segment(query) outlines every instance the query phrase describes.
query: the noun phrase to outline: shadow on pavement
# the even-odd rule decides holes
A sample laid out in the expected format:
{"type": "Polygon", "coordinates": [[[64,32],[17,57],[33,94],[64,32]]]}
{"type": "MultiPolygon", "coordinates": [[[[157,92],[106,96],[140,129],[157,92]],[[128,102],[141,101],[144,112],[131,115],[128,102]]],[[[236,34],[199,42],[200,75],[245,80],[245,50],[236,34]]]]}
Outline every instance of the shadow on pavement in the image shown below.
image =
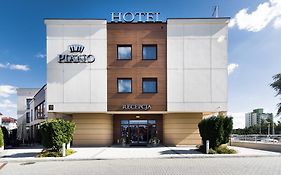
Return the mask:
{"type": "Polygon", "coordinates": [[[39,153],[37,152],[30,152],[26,153],[17,153],[9,155],[4,155],[0,157],[2,158],[21,158],[34,157],[39,153]]]}
{"type": "Polygon", "coordinates": [[[195,149],[184,150],[180,150],[170,149],[172,150],[167,150],[159,152],[162,154],[203,154],[195,149]]]}

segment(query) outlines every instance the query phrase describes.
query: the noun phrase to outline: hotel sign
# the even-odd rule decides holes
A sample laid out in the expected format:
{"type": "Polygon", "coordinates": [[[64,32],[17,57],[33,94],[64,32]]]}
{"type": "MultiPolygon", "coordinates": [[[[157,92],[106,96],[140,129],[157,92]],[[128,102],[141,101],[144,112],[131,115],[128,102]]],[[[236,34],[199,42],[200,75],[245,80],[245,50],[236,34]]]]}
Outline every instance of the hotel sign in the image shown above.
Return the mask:
{"type": "Polygon", "coordinates": [[[151,109],[152,108],[151,105],[147,104],[124,104],[122,107],[123,110],[133,110],[137,111],[142,110],[146,111],[151,109]]]}
{"type": "Polygon", "coordinates": [[[89,54],[83,54],[84,48],[86,48],[82,45],[78,44],[71,44],[73,45],[69,45],[69,53],[65,54],[59,54],[58,57],[58,63],[93,63],[95,61],[95,57],[93,55],[89,54]]]}
{"type": "Polygon", "coordinates": [[[161,22],[161,20],[159,18],[160,13],[158,12],[124,12],[126,13],[118,12],[112,12],[111,15],[111,22],[123,22],[130,23],[135,21],[136,22],[161,22]]]}

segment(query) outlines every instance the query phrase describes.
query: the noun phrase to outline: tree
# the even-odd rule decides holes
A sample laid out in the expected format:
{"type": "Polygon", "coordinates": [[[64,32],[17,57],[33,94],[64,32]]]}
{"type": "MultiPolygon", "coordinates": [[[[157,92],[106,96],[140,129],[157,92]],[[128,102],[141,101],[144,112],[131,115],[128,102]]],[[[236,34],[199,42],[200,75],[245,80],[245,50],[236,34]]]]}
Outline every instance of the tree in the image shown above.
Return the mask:
{"type": "MultiPolygon", "coordinates": [[[[276,97],[277,96],[281,96],[281,73],[274,75],[273,78],[274,82],[270,84],[271,87],[276,91],[277,91],[276,97]]],[[[277,115],[280,115],[281,113],[281,103],[278,103],[277,106],[278,106],[277,115]]]]}
{"type": "Polygon", "coordinates": [[[45,148],[50,149],[48,148],[55,150],[55,151],[59,151],[62,147],[63,143],[69,143],[72,139],[74,134],[75,128],[75,123],[71,121],[66,121],[62,119],[52,119],[54,120],[49,120],[41,123],[40,127],[40,131],[42,135],[42,143],[45,148]]]}
{"type": "Polygon", "coordinates": [[[206,145],[206,140],[209,140],[210,148],[214,148],[214,149],[218,147],[222,144],[228,143],[230,135],[231,135],[233,127],[233,124],[232,117],[216,116],[212,116],[212,117],[201,120],[198,125],[201,138],[202,138],[204,148],[206,145]]]}

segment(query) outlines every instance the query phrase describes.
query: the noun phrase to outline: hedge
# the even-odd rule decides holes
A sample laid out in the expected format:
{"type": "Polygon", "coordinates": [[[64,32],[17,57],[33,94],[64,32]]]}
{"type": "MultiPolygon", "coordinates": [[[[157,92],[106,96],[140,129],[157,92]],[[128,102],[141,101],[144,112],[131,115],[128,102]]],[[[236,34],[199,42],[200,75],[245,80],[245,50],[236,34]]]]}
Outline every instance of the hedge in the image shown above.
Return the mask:
{"type": "Polygon", "coordinates": [[[6,146],[10,144],[9,141],[9,133],[6,127],[5,126],[1,126],[2,131],[4,140],[4,145],[6,146]]]}
{"type": "Polygon", "coordinates": [[[232,117],[216,116],[212,116],[212,117],[204,119],[198,124],[200,135],[202,138],[203,144],[205,148],[206,140],[209,140],[209,144],[210,148],[216,149],[218,147],[222,144],[228,143],[230,135],[232,131],[233,124],[232,117]]]}
{"type": "Polygon", "coordinates": [[[0,128],[0,147],[4,146],[4,140],[2,130],[1,126],[0,128]]]}
{"type": "Polygon", "coordinates": [[[42,143],[44,147],[48,149],[50,148],[56,151],[60,151],[60,150],[62,147],[63,143],[69,143],[72,139],[75,129],[75,123],[71,121],[66,121],[62,119],[52,119],[54,120],[49,120],[42,123],[41,122],[40,128],[40,132],[42,136],[42,143]]]}

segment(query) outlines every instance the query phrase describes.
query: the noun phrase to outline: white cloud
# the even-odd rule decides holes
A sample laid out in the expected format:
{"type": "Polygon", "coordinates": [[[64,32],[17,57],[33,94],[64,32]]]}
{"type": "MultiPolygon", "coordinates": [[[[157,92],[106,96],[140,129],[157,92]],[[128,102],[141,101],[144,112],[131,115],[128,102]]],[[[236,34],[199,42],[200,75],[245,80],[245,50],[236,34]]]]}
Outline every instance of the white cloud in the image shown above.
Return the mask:
{"type": "Polygon", "coordinates": [[[0,63],[0,68],[4,68],[13,70],[17,70],[26,71],[30,70],[29,66],[28,65],[14,64],[7,63],[5,64],[0,63]]]}
{"type": "Polygon", "coordinates": [[[278,27],[281,15],[281,0],[268,0],[270,1],[259,4],[256,10],[250,13],[248,12],[248,8],[241,9],[235,16],[234,18],[230,20],[229,27],[234,27],[236,24],[240,30],[245,30],[255,32],[257,32],[261,30],[266,27],[266,26],[272,22],[274,22],[274,26],[275,28],[275,22],[278,27]]]}
{"type": "Polygon", "coordinates": [[[6,65],[0,63],[0,68],[6,68],[6,65]]]}
{"type": "Polygon", "coordinates": [[[234,63],[232,63],[228,65],[228,75],[229,75],[234,72],[235,69],[239,67],[239,65],[234,63]]]}
{"type": "Polygon", "coordinates": [[[18,70],[27,71],[31,69],[27,66],[29,65],[23,65],[15,64],[11,64],[10,67],[11,70],[18,70]]]}
{"type": "Polygon", "coordinates": [[[245,128],[245,113],[243,112],[235,112],[237,113],[233,112],[233,113],[231,112],[229,113],[228,114],[228,115],[233,117],[233,128],[236,129],[241,128],[245,128]]]}
{"type": "Polygon", "coordinates": [[[275,29],[281,29],[281,17],[277,17],[279,18],[275,18],[277,19],[275,20],[273,25],[275,29]]]}
{"type": "Polygon", "coordinates": [[[0,103],[0,108],[5,108],[3,109],[8,108],[16,108],[16,104],[11,101],[8,99],[3,99],[5,100],[1,100],[0,103]]]}
{"type": "Polygon", "coordinates": [[[16,87],[9,85],[0,85],[0,96],[5,97],[9,97],[11,95],[16,93],[16,87]]]}
{"type": "Polygon", "coordinates": [[[34,56],[37,58],[45,58],[46,56],[46,54],[43,54],[39,52],[40,53],[38,53],[34,56]]]}

